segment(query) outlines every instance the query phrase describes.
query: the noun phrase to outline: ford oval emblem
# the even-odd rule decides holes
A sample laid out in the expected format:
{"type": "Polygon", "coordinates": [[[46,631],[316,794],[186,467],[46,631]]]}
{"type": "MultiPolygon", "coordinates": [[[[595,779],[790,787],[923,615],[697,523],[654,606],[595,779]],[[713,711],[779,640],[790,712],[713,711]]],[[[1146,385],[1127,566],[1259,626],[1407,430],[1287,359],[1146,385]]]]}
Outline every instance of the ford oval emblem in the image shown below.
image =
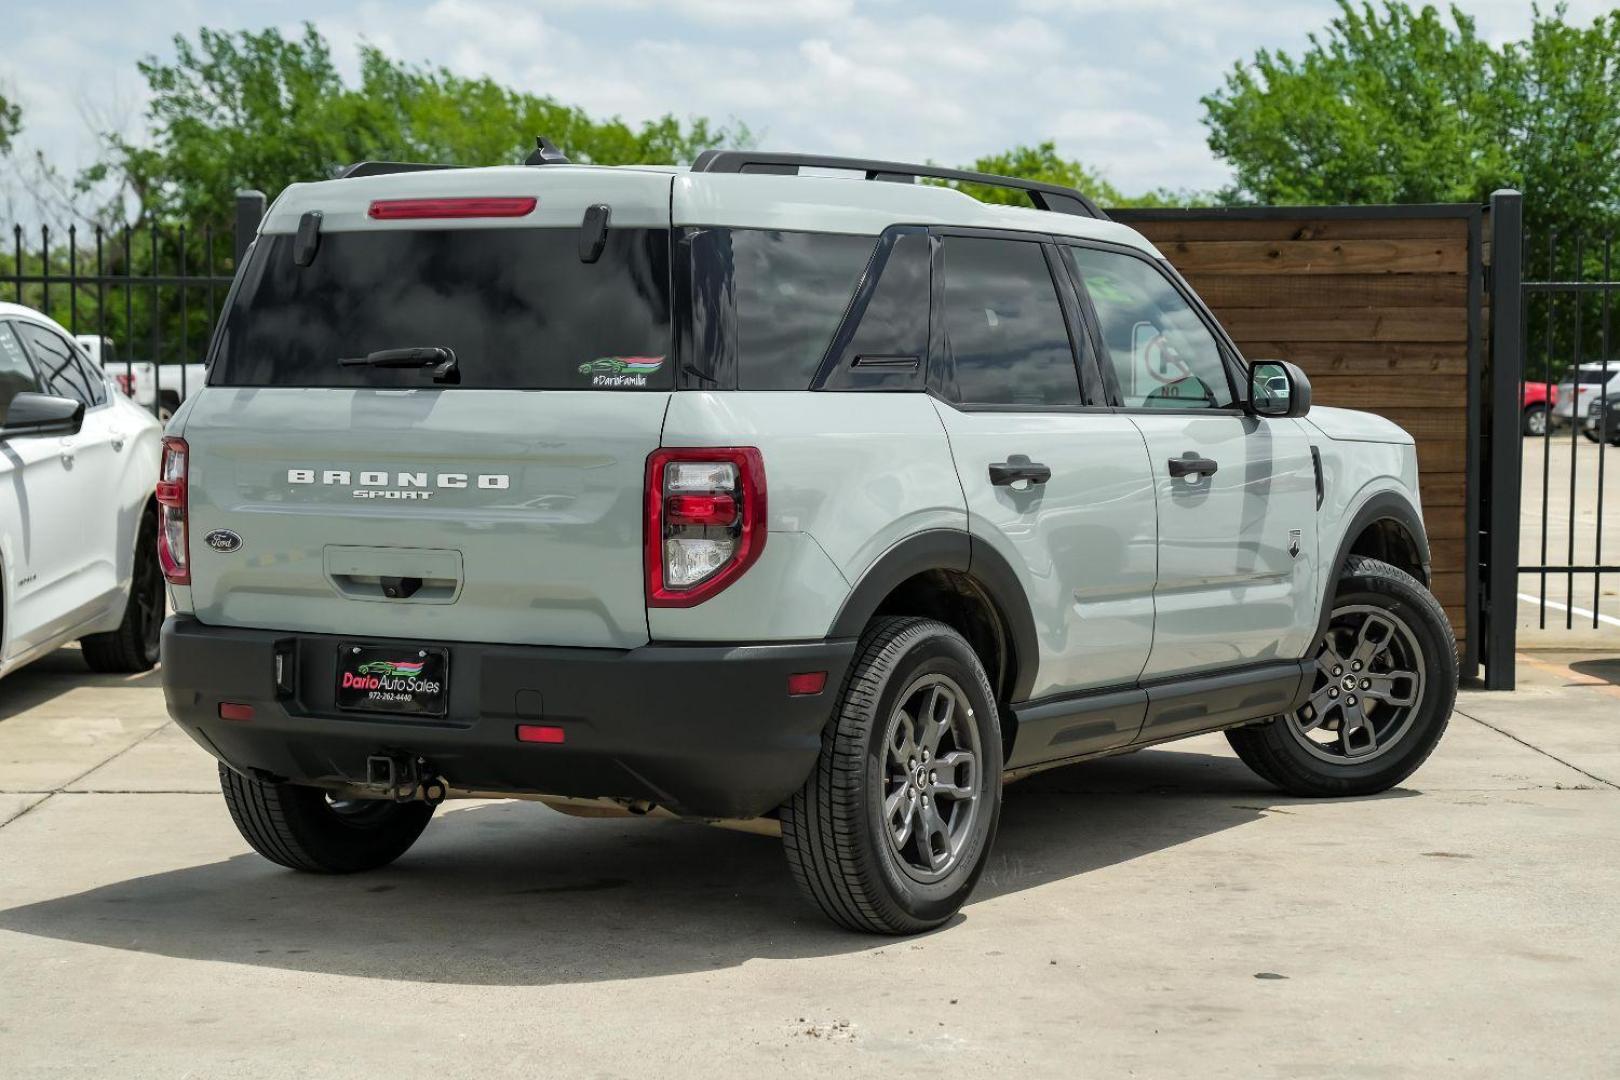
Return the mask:
{"type": "Polygon", "coordinates": [[[204,542],[213,550],[223,553],[231,553],[240,549],[243,542],[241,537],[233,531],[226,529],[217,529],[207,534],[204,538],[204,542]]]}

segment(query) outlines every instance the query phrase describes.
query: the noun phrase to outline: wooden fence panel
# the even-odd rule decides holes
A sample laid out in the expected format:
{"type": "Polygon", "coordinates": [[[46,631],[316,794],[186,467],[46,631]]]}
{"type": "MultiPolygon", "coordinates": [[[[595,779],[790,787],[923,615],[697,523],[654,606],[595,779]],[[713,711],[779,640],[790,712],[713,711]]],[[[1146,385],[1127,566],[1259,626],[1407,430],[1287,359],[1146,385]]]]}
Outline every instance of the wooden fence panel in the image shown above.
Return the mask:
{"type": "Polygon", "coordinates": [[[1468,637],[1468,456],[1471,354],[1479,334],[1480,209],[1471,205],[1418,208],[1260,208],[1171,211],[1115,211],[1112,216],[1144,233],[1175,264],[1218,316],[1249,359],[1284,359],[1298,364],[1311,376],[1316,403],[1372,411],[1402,425],[1417,441],[1426,527],[1431,540],[1435,589],[1462,643],[1468,637]]]}

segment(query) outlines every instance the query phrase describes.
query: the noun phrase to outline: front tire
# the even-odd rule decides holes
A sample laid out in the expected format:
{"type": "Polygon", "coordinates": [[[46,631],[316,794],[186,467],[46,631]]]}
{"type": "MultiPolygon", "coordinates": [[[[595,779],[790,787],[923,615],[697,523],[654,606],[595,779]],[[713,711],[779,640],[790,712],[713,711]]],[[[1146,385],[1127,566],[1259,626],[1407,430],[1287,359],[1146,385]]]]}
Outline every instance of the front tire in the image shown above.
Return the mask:
{"type": "Polygon", "coordinates": [[[142,517],[137,537],[130,591],[122,621],[116,630],[84,637],[80,642],[83,657],[91,670],[100,673],[136,673],[150,670],[158,662],[161,627],[165,611],[164,583],[157,552],[157,515],[150,508],[142,517]]]}
{"type": "Polygon", "coordinates": [[[1458,680],[1455,639],[1443,609],[1423,585],[1397,567],[1356,555],[1349,560],[1333,600],[1329,628],[1317,646],[1311,695],[1296,713],[1261,724],[1227,731],[1227,738],[1240,758],[1264,779],[1291,794],[1301,796],[1357,796],[1386,791],[1407,778],[1426,760],[1443,734],[1455,702],[1458,680]]]}
{"type": "Polygon", "coordinates": [[[803,893],[831,920],[851,930],[882,934],[913,934],[942,925],[961,908],[982,873],[998,822],[1001,798],[1002,744],[997,708],[983,666],[967,641],[952,628],[931,619],[903,617],[876,620],[864,634],[823,741],[818,765],[801,790],[780,809],[782,835],[791,872],[803,893]]]}
{"type": "Polygon", "coordinates": [[[432,817],[434,807],[424,802],[395,803],[389,800],[332,800],[323,789],[298,785],[269,783],[246,777],[223,765],[218,766],[222,791],[235,826],[252,848],[268,860],[292,869],[325,874],[355,873],[380,868],[400,857],[415,843],[432,817]]]}

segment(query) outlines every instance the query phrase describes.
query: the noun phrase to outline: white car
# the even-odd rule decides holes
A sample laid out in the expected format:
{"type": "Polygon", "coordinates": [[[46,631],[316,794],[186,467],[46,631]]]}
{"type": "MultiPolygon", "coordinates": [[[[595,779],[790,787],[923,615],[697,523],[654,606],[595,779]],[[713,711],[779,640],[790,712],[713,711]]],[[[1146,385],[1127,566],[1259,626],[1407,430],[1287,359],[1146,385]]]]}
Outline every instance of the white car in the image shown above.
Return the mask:
{"type": "Polygon", "coordinates": [[[161,422],[167,422],[188,394],[202,387],[206,378],[205,364],[155,364],[144,361],[127,361],[119,358],[113,338],[96,335],[80,334],[75,339],[94,364],[104,370],[119,390],[149,411],[154,411],[161,422]]]}
{"type": "Polygon", "coordinates": [[[163,579],[157,551],[156,491],[162,428],[152,415],[117,391],[56,321],[27,307],[0,302],[0,676],[74,640],[81,640],[84,658],[94,671],[141,672],[155,665],[164,606],[163,579]]]}
{"type": "Polygon", "coordinates": [[[1561,427],[1571,423],[1577,418],[1585,419],[1593,402],[1613,393],[1620,392],[1620,357],[1605,363],[1601,361],[1586,362],[1566,370],[1557,387],[1557,401],[1553,413],[1555,424],[1561,427]]]}

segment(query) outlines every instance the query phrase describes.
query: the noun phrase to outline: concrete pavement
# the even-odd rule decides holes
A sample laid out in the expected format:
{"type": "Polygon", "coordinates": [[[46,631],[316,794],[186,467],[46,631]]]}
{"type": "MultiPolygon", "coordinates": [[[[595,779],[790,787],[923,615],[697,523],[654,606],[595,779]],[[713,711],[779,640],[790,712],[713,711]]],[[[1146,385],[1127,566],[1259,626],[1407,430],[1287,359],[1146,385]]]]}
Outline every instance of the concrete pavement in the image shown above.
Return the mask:
{"type": "Polygon", "coordinates": [[[397,866],[360,878],[322,879],[282,871],[249,852],[227,819],[210,760],[164,719],[155,679],[91,677],[67,650],[0,683],[0,1076],[13,1077],[776,1076],[920,1073],[1049,1076],[1610,1076],[1620,1073],[1620,943],[1620,661],[1568,656],[1529,657],[1515,695],[1466,694],[1437,755],[1401,789],[1373,799],[1302,803],[1258,783],[1215,737],[1045,774],[1010,787],[993,863],[972,902],[950,927],[914,940],[873,939],[835,931],[797,899],[774,840],[674,822],[573,820],[531,803],[451,805],[397,866]]]}

